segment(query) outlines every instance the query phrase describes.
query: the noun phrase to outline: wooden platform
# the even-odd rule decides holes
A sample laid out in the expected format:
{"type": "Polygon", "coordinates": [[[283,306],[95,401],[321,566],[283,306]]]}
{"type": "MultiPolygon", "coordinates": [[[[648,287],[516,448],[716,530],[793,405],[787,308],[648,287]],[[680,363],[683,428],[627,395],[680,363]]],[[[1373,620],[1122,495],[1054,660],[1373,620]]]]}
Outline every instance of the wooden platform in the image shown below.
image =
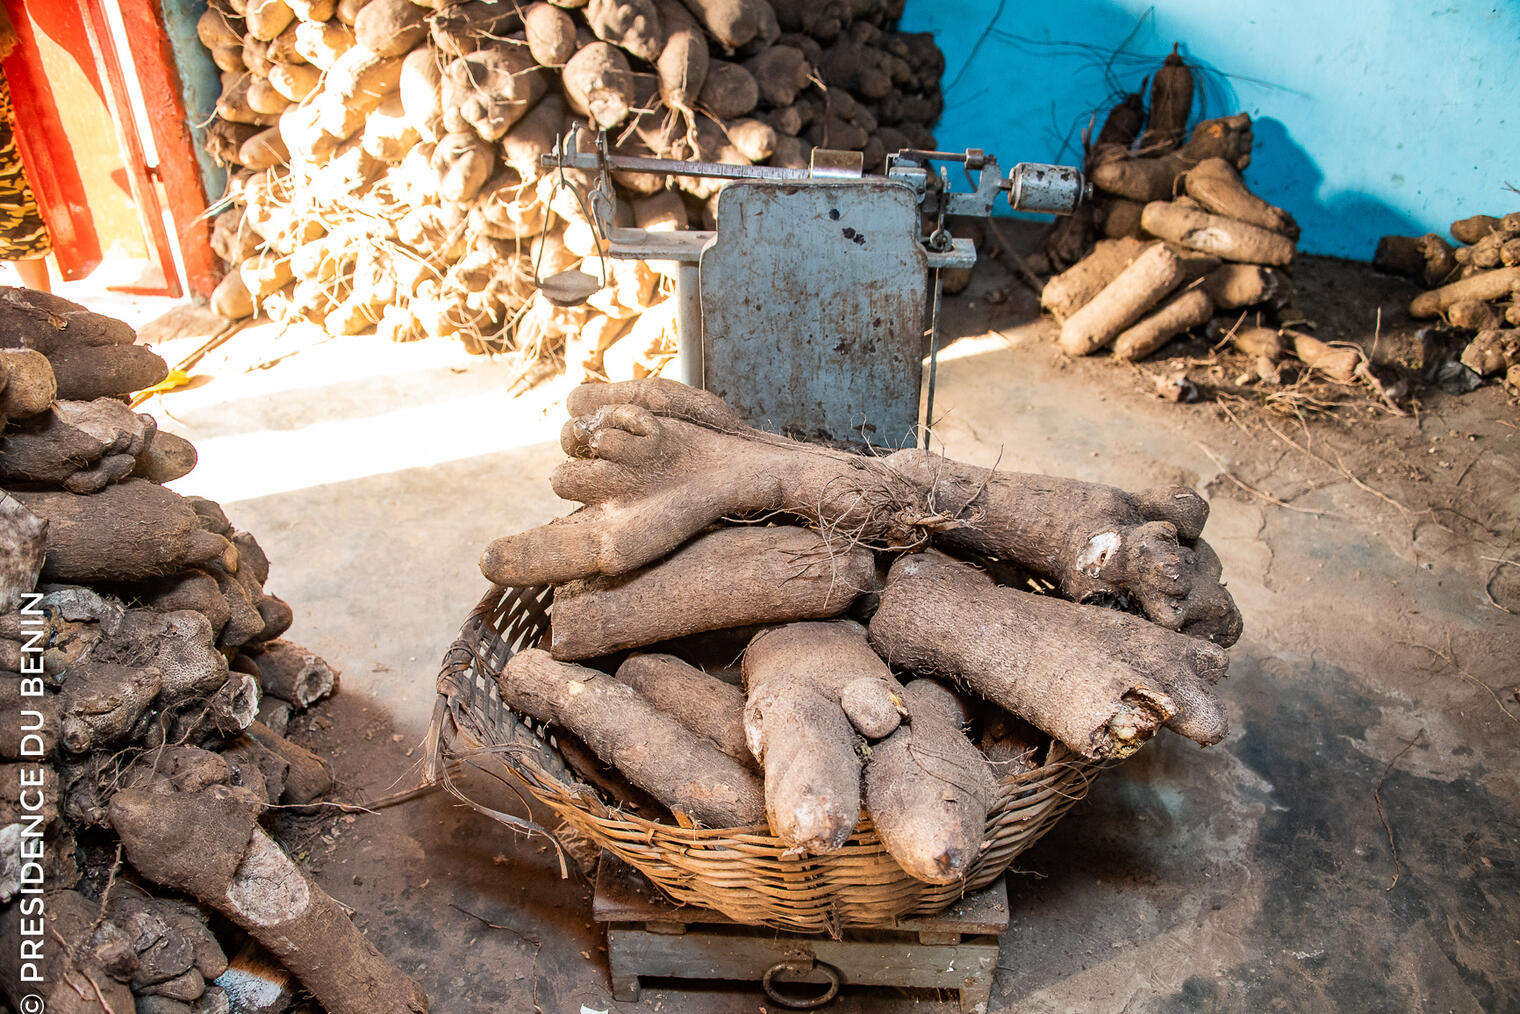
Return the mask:
{"type": "Polygon", "coordinates": [[[739,924],[712,910],[672,904],[635,870],[605,851],[601,857],[593,902],[594,919],[606,923],[613,994],[617,1000],[637,1000],[641,977],[733,980],[760,982],[773,1002],[795,1008],[822,1006],[843,985],[878,985],[959,990],[961,1009],[969,1014],[985,1014],[998,958],[998,936],[1009,924],[1008,894],[1003,880],[934,916],[903,919],[891,928],[843,929],[841,939],[739,924]],[[826,987],[807,994],[791,985],[800,982],[826,987]]]}

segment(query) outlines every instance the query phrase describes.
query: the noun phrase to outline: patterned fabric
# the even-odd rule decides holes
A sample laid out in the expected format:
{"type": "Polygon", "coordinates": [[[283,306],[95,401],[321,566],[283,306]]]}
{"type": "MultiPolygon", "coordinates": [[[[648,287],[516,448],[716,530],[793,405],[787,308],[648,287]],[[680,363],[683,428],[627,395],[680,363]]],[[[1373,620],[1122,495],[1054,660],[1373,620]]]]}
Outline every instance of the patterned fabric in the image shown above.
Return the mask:
{"type": "Polygon", "coordinates": [[[51,240],[28,182],[16,144],[10,88],[4,74],[0,71],[0,260],[26,260],[44,256],[52,249],[51,240]]]}

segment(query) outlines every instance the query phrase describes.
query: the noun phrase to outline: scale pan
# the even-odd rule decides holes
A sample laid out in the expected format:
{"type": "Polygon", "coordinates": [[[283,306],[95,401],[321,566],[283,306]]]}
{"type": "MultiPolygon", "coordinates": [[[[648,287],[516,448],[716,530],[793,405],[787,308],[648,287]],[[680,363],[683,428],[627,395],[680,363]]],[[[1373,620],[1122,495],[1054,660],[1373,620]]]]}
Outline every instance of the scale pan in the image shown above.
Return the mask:
{"type": "Polygon", "coordinates": [[[602,288],[602,284],[596,277],[582,271],[573,269],[559,272],[545,279],[539,286],[539,290],[550,303],[562,307],[571,307],[581,305],[594,293],[602,288]]]}

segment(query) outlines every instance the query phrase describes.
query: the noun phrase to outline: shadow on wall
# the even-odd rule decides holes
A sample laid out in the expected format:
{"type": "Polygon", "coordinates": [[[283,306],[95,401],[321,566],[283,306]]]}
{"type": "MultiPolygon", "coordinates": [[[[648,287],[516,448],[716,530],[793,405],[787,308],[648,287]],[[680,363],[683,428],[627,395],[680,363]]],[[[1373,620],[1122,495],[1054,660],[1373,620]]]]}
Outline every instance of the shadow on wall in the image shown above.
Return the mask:
{"type": "Polygon", "coordinates": [[[1361,260],[1370,259],[1370,250],[1364,250],[1359,238],[1352,244],[1327,240],[1327,237],[1348,234],[1355,237],[1395,234],[1418,235],[1427,231],[1413,216],[1371,194],[1348,191],[1325,192],[1324,176],[1309,153],[1291,137],[1285,124],[1271,116],[1253,119],[1254,146],[1251,166],[1244,172],[1248,182],[1260,197],[1293,213],[1305,235],[1317,238],[1312,249],[1348,255],[1361,260]],[[1348,244],[1358,249],[1345,254],[1348,244]]]}

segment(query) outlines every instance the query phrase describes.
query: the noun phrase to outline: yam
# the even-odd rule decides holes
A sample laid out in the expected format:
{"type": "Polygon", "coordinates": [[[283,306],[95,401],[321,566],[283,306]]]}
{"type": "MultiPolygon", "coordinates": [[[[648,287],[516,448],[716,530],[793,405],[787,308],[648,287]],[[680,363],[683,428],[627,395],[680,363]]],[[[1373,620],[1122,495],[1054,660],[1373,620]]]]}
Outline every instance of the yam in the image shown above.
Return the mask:
{"type": "MultiPolygon", "coordinates": [[[[23,759],[23,750],[27,750],[32,758],[51,755],[57,743],[59,728],[58,698],[54,695],[39,696],[32,694],[23,696],[21,692],[22,681],[7,675],[0,678],[0,708],[4,708],[4,713],[15,717],[0,730],[0,759],[12,761],[23,759]]],[[[739,749],[744,750],[741,717],[743,702],[741,693],[733,717],[735,728],[740,732],[739,749]]]]}
{"type": "Polygon", "coordinates": [[[544,226],[545,209],[513,174],[504,174],[488,182],[482,189],[469,215],[469,229],[471,233],[507,240],[528,240],[538,235],[544,226]]]}
{"type": "MultiPolygon", "coordinates": [[[[761,29],[765,16],[759,9],[766,6],[765,0],[683,0],[687,8],[711,37],[730,50],[744,46],[752,40],[761,29]]],[[[775,16],[772,11],[770,15],[773,21],[775,16]]]]}
{"type": "Polygon", "coordinates": [[[242,45],[218,46],[211,49],[212,60],[219,70],[225,73],[237,73],[248,69],[243,57],[243,48],[242,45]]]}
{"type": "Polygon", "coordinates": [[[1285,266],[1291,263],[1295,252],[1293,242],[1284,235],[1236,220],[1181,206],[1175,202],[1153,202],[1146,205],[1142,215],[1142,225],[1148,232],[1191,249],[1215,255],[1230,261],[1276,266],[1285,266]]]}
{"type": "Polygon", "coordinates": [[[1299,235],[1299,228],[1295,220],[1285,211],[1262,200],[1246,188],[1234,166],[1223,158],[1209,158],[1190,169],[1182,177],[1185,192],[1207,211],[1264,228],[1296,240],[1299,235]]]}
{"type": "Polygon", "coordinates": [[[996,791],[990,763],[963,732],[970,716],[965,700],[938,682],[920,679],[909,682],[902,692],[913,720],[873,747],[865,772],[865,806],[884,847],[903,870],[919,881],[949,885],[963,879],[980,853],[988,814],[996,791]]]}
{"type": "Polygon", "coordinates": [[[0,392],[0,420],[15,420],[34,416],[47,410],[58,396],[58,386],[51,362],[42,352],[30,348],[16,349],[0,349],[0,376],[4,382],[0,392]]]}
{"type": "Polygon", "coordinates": [[[1212,157],[1222,158],[1237,169],[1244,169],[1249,163],[1253,139],[1250,117],[1244,113],[1203,121],[1196,125],[1189,141],[1178,150],[1159,156],[1127,157],[1122,150],[1111,149],[1097,153],[1089,166],[1089,175],[1096,189],[1118,196],[1142,202],[1165,201],[1173,197],[1178,179],[1186,170],[1212,157]]]}
{"type": "Polygon", "coordinates": [[[589,0],[583,12],[589,26],[598,39],[622,48],[637,58],[652,63],[658,60],[666,41],[657,10],[652,0],[589,0]]]}
{"type": "Polygon", "coordinates": [[[1163,723],[1206,746],[1219,741],[1227,731],[1227,717],[1208,688],[1226,673],[1229,656],[1216,644],[1163,629],[1133,615],[996,586],[986,574],[936,553],[904,556],[895,563],[870,628],[872,644],[894,665],[961,681],[986,699],[1019,716],[1088,758],[1123,757],[1137,750],[1163,723]]]}
{"type": "Polygon", "coordinates": [[[216,104],[216,115],[230,123],[259,126],[269,126],[275,122],[275,116],[255,111],[249,103],[248,96],[249,91],[257,77],[252,71],[232,76],[233,80],[225,87],[216,104]]]}
{"type": "Polygon", "coordinates": [[[352,923],[343,908],[310,879],[257,824],[259,801],[250,791],[217,784],[194,792],[156,793],[141,789],[123,789],[110,800],[110,821],[133,867],[149,880],[215,908],[264,944],[332,1014],[426,1014],[427,998],[416,982],[390,965],[352,923]]]}
{"type": "Polygon", "coordinates": [[[270,251],[265,251],[240,264],[239,271],[247,290],[255,302],[266,297],[282,288],[294,279],[289,257],[280,256],[270,251]]]}
{"type": "Polygon", "coordinates": [[[522,47],[503,45],[482,48],[449,64],[442,78],[443,125],[446,131],[455,134],[472,128],[486,142],[496,142],[544,95],[548,86],[545,74],[522,47]]]}
{"type": "Polygon", "coordinates": [[[493,0],[465,0],[465,2],[447,4],[429,18],[432,46],[451,57],[465,56],[483,46],[495,46],[521,25],[521,5],[493,0]]]}
{"type": "Polygon", "coordinates": [[[1136,239],[1100,240],[1088,255],[1072,267],[1050,279],[1041,291],[1041,305],[1060,323],[1087,303],[1133,262],[1148,245],[1136,239]]]}
{"type": "Polygon", "coordinates": [[[276,116],[289,105],[289,100],[282,94],[273,88],[267,79],[254,77],[246,93],[249,107],[257,113],[276,116]]]}
{"type": "Polygon", "coordinates": [[[667,107],[690,117],[706,78],[710,62],[706,38],[685,9],[675,0],[668,0],[660,8],[663,22],[668,33],[665,44],[655,62],[661,99],[667,107]]]}
{"type": "Polygon", "coordinates": [[[548,67],[559,67],[564,65],[577,50],[575,21],[560,8],[546,2],[536,2],[529,5],[523,16],[524,27],[530,54],[538,64],[548,67]]]}
{"type": "Polygon", "coordinates": [[[759,768],[746,743],[744,728],[745,697],[742,690],[671,655],[657,654],[632,654],[616,671],[617,680],[632,687],[657,708],[674,718],[692,732],[707,739],[726,755],[752,769],[759,768]]]}
{"type": "MultiPolygon", "coordinates": [[[[11,497],[0,498],[0,614],[13,613],[20,607],[20,596],[34,590],[45,559],[47,522],[33,514],[19,501],[11,497]]],[[[20,651],[18,645],[16,669],[20,668],[20,651]]]]}
{"type": "Polygon", "coordinates": [[[402,58],[383,56],[357,44],[346,51],[328,68],[323,91],[339,99],[349,108],[357,108],[362,116],[377,106],[382,98],[399,87],[403,62],[402,58]]]}
{"type": "Polygon", "coordinates": [[[740,64],[714,60],[710,64],[699,98],[699,103],[709,114],[722,121],[729,121],[745,115],[754,109],[759,99],[759,88],[755,77],[740,64]]]}
{"type": "Polygon", "coordinates": [[[252,661],[264,692],[289,702],[299,711],[336,692],[340,674],[320,657],[296,644],[277,638],[244,650],[244,654],[252,661]]]}
{"type": "Polygon", "coordinates": [[[457,204],[451,203],[446,206],[424,204],[407,213],[396,225],[399,240],[424,256],[452,262],[463,253],[465,217],[457,204]]]}
{"type": "Polygon", "coordinates": [[[262,171],[288,163],[290,154],[279,127],[269,127],[246,140],[239,151],[239,162],[247,168],[262,171]]]}
{"type": "Polygon", "coordinates": [[[1497,329],[1503,324],[1501,311],[1488,302],[1476,300],[1466,300],[1449,306],[1446,312],[1448,322],[1453,326],[1479,331],[1497,329]]]}
{"type": "Polygon", "coordinates": [[[1520,286],[1520,266],[1484,271],[1421,294],[1413,299],[1410,305],[1410,314],[1417,318],[1428,318],[1437,316],[1457,303],[1469,300],[1487,301],[1505,298],[1516,286],[1520,286]]]}
{"type": "Polygon", "coordinates": [[[302,21],[317,22],[325,22],[330,20],[336,15],[337,7],[337,0],[285,0],[297,17],[302,21]]]}
{"type": "Polygon", "coordinates": [[[146,449],[138,455],[132,475],[159,484],[169,483],[190,473],[197,463],[198,456],[193,444],[182,437],[159,430],[151,436],[146,449]]]}
{"type": "Polygon", "coordinates": [[[431,165],[438,178],[438,192],[444,201],[456,204],[466,204],[477,195],[489,176],[494,161],[490,147],[476,134],[459,132],[445,135],[435,147],[431,159],[431,165]]]}
{"type": "Polygon", "coordinates": [[[1248,264],[1221,264],[1204,277],[1204,290],[1208,293],[1216,311],[1233,309],[1265,303],[1280,302],[1286,298],[1290,286],[1283,274],[1271,268],[1248,264]]]}
{"type": "Polygon", "coordinates": [[[667,806],[706,826],[721,828],[759,825],[765,818],[764,794],[758,778],[704,737],[697,736],[628,685],[598,671],[558,661],[542,650],[528,649],[511,657],[496,680],[504,702],[515,710],[573,733],[604,761],[667,806]]]}
{"type": "Polygon", "coordinates": [[[334,66],[340,57],[356,44],[355,35],[349,27],[337,20],[324,23],[302,22],[296,26],[296,49],[311,64],[324,72],[334,66]]]}
{"type": "Polygon", "coordinates": [[[183,499],[167,489],[144,480],[129,478],[88,496],[52,491],[19,491],[12,493],[35,515],[48,523],[48,548],[42,576],[59,582],[122,581],[141,580],[172,573],[219,558],[229,549],[228,541],[201,528],[195,513],[183,499]]]}
{"type": "MultiPolygon", "coordinates": [[[[358,15],[370,0],[338,0],[335,12],[335,19],[343,25],[352,27],[356,23],[358,15]]],[[[426,4],[419,4],[419,6],[429,6],[426,4]]]]}
{"type": "Polygon", "coordinates": [[[44,483],[77,493],[92,493],[132,472],[136,457],[144,453],[156,429],[150,416],[138,416],[118,400],[105,398],[94,401],[57,401],[47,411],[13,424],[0,448],[0,481],[44,483]]]}
{"type": "Polygon", "coordinates": [[[1481,376],[1486,377],[1503,372],[1520,362],[1520,330],[1503,330],[1496,328],[1489,328],[1480,331],[1466,347],[1460,358],[1461,363],[1481,376]]]}
{"type": "Polygon", "coordinates": [[[1113,350],[1116,358],[1127,361],[1142,359],[1161,348],[1175,336],[1205,323],[1213,315],[1214,307],[1206,289],[1200,285],[1188,288],[1121,333],[1114,339],[1113,350]]]}
{"type": "Polygon", "coordinates": [[[730,141],[748,163],[762,163],[774,153],[777,138],[776,131],[766,123],[752,117],[732,122],[727,129],[730,141]]]}
{"type": "Polygon", "coordinates": [[[321,76],[320,69],[305,63],[277,65],[271,69],[269,77],[270,86],[276,91],[292,102],[298,102],[307,97],[318,86],[321,76]]]}
{"type": "Polygon", "coordinates": [[[220,316],[229,320],[240,320],[254,315],[255,307],[253,297],[243,280],[240,270],[232,270],[225,275],[215,288],[210,298],[210,308],[220,316]]]}
{"type": "Polygon", "coordinates": [[[1387,235],[1380,238],[1374,252],[1372,263],[1375,268],[1382,271],[1411,278],[1420,278],[1424,271],[1426,260],[1418,238],[1409,236],[1387,235]]]}
{"type": "Polygon", "coordinates": [[[400,94],[392,94],[385,98],[366,122],[361,143],[363,151],[379,161],[391,164],[399,163],[410,150],[419,143],[420,135],[407,115],[400,94]]]}
{"type": "Polygon", "coordinates": [[[500,145],[504,161],[525,181],[538,178],[543,172],[539,156],[553,149],[557,136],[562,132],[567,114],[565,101],[558,91],[551,91],[526,112],[501,138],[500,145]]]}
{"type": "Polygon", "coordinates": [[[1500,219],[1490,215],[1477,215],[1452,222],[1450,229],[1451,234],[1459,243],[1472,244],[1476,243],[1500,225],[1500,219]]]}
{"type": "Polygon", "coordinates": [[[1452,280],[1459,267],[1455,251],[1450,244],[1436,234],[1425,234],[1418,242],[1425,258],[1425,266],[1423,280],[1427,287],[1433,288],[1441,286],[1452,280]]]}
{"type": "Polygon", "coordinates": [[[790,106],[801,92],[809,86],[814,70],[803,51],[784,45],[776,45],[767,48],[745,62],[744,66],[756,82],[761,100],[770,106],[778,108],[790,106]]]}
{"type": "MultiPolygon", "coordinates": [[[[592,577],[566,584],[557,589],[549,649],[556,659],[584,659],[694,633],[731,627],[839,615],[874,581],[874,564],[867,550],[830,547],[820,535],[797,527],[721,529],[699,536],[657,562],[617,577],[592,577]],[[652,602],[664,603],[658,611],[649,607],[652,602]]],[[[564,439],[578,440],[572,421],[564,439]]]]}
{"type": "Polygon", "coordinates": [[[1291,341],[1295,355],[1307,366],[1323,373],[1340,383],[1351,383],[1355,381],[1364,356],[1356,348],[1332,345],[1303,333],[1286,329],[1281,332],[1283,337],[1291,341]]]}
{"type": "Polygon", "coordinates": [[[353,29],[357,44],[371,51],[380,57],[401,57],[427,38],[429,29],[421,8],[408,0],[370,0],[355,15],[353,29]]]}
{"type": "Polygon", "coordinates": [[[1200,536],[1208,505],[1192,490],[1174,486],[1133,494],[1103,485],[978,469],[920,451],[899,451],[880,462],[750,433],[714,395],[651,377],[624,384],[584,385],[569,394],[572,422],[562,433],[562,444],[573,459],[557,470],[552,482],[560,496],[595,507],[581,519],[495,540],[482,556],[482,571],[496,583],[514,585],[557,583],[594,574],[619,575],[656,559],[724,517],[780,511],[797,515],[829,531],[847,531],[866,544],[913,545],[930,538],[949,549],[1011,561],[1052,582],[1074,601],[1121,596],[1137,603],[1158,625],[1233,644],[1240,634],[1240,614],[1218,580],[1219,561],[1200,536]],[[935,504],[963,504],[977,524],[924,531],[910,519],[935,504]],[[890,490],[891,503],[920,503],[913,511],[871,509],[890,490]],[[637,471],[606,467],[605,455],[622,466],[637,460],[637,471]]]}
{"type": "Polygon", "coordinates": [[[294,13],[284,0],[245,0],[244,19],[249,33],[259,40],[270,41],[274,39],[287,29],[295,19],[294,13]]]}
{"type": "Polygon", "coordinates": [[[1283,358],[1286,352],[1282,338],[1277,330],[1258,326],[1244,326],[1233,330],[1230,337],[1231,343],[1242,352],[1255,358],[1263,358],[1274,363],[1283,358]]]}
{"type": "Polygon", "coordinates": [[[1107,285],[1082,307],[1071,314],[1062,326],[1059,339],[1062,350],[1069,355],[1088,355],[1106,346],[1183,280],[1184,268],[1178,255],[1163,244],[1155,244],[1145,249],[1107,285]]]}
{"type": "Polygon", "coordinates": [[[98,398],[126,395],[159,384],[168,374],[168,365],[147,347],[133,345],[95,348],[79,347],[59,349],[49,354],[48,358],[57,386],[57,398],[88,402],[98,398]]]}
{"type": "Polygon", "coordinates": [[[747,697],[743,725],[749,747],[764,769],[766,806],[771,832],[797,852],[816,855],[838,850],[855,830],[860,815],[862,758],[856,747],[859,735],[878,740],[896,730],[904,712],[901,688],[868,643],[864,628],[850,620],[831,623],[792,623],[762,632],[752,640],[743,657],[743,675],[747,697]]]}
{"type": "Polygon", "coordinates": [[[231,16],[214,6],[209,6],[197,19],[197,35],[202,44],[208,49],[241,47],[243,42],[243,34],[231,16]]]}
{"type": "Polygon", "coordinates": [[[1172,52],[1166,56],[1162,67],[1152,79],[1151,99],[1145,131],[1140,140],[1140,149],[1148,151],[1172,149],[1181,143],[1192,106],[1194,83],[1192,73],[1178,52],[1178,47],[1175,43],[1172,52]]]}
{"type": "Polygon", "coordinates": [[[580,49],[566,64],[563,71],[563,86],[571,109],[581,115],[589,116],[597,128],[604,129],[614,127],[627,118],[633,104],[634,92],[632,71],[621,51],[605,42],[594,42],[580,49]]]}
{"type": "Polygon", "coordinates": [[[404,59],[399,86],[399,93],[408,121],[421,138],[431,142],[441,136],[442,106],[441,94],[442,82],[442,71],[437,50],[424,46],[414,50],[404,59]]]}

